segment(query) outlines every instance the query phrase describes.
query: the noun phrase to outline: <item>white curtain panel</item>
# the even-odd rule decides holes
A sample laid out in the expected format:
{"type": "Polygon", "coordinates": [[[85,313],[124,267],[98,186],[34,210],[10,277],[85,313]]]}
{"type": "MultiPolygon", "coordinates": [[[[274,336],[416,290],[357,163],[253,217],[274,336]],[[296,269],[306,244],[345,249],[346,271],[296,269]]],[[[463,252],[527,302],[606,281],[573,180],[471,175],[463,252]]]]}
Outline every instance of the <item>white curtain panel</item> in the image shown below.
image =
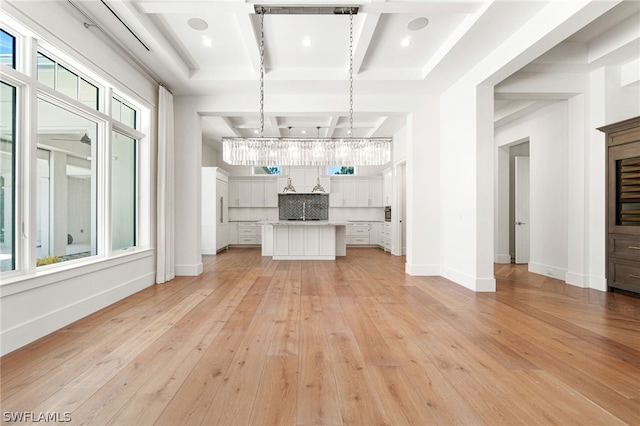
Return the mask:
{"type": "Polygon", "coordinates": [[[158,284],[172,280],[175,276],[175,260],[174,245],[175,231],[174,218],[175,214],[174,199],[174,119],[173,96],[165,87],[159,86],[158,124],[158,177],[157,186],[158,190],[157,199],[157,267],[156,280],[158,284]]]}

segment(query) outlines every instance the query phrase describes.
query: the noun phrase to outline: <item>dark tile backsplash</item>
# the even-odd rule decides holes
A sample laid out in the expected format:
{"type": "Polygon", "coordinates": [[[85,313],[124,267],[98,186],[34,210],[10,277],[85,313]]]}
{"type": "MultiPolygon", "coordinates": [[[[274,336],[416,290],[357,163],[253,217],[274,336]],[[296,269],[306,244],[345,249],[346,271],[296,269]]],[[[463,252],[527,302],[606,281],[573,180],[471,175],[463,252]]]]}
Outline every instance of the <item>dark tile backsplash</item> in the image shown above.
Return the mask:
{"type": "Polygon", "coordinates": [[[278,194],[279,216],[279,220],[302,220],[304,215],[304,220],[328,220],[329,206],[329,194],[278,194]]]}

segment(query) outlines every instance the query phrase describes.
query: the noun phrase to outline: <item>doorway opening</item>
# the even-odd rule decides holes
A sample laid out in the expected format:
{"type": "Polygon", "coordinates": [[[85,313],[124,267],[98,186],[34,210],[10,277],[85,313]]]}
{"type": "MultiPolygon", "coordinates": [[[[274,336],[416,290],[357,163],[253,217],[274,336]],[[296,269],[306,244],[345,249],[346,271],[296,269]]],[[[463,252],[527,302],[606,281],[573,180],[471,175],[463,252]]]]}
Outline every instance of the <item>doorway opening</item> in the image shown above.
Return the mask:
{"type": "Polygon", "coordinates": [[[530,239],[529,235],[530,231],[529,218],[530,202],[529,177],[529,140],[525,142],[516,144],[509,146],[509,251],[512,263],[525,264],[529,264],[530,243],[530,239]]]}

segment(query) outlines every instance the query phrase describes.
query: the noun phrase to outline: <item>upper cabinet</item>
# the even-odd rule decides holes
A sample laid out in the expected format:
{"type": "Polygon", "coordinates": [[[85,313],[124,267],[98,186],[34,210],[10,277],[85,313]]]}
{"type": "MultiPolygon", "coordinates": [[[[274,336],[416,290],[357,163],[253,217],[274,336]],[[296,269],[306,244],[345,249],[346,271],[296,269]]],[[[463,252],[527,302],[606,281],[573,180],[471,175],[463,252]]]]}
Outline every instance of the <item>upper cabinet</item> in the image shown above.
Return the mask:
{"type": "Polygon", "coordinates": [[[330,207],[383,207],[383,182],[382,177],[377,176],[371,177],[355,177],[350,176],[346,177],[333,177],[331,180],[330,207]]]}
{"type": "Polygon", "coordinates": [[[282,176],[278,178],[278,192],[282,193],[287,184],[287,178],[290,177],[292,185],[298,193],[311,193],[318,181],[320,177],[320,183],[326,192],[330,192],[330,179],[325,176],[320,176],[318,170],[314,168],[309,169],[291,169],[288,175],[282,176]]]}
{"type": "Polygon", "coordinates": [[[229,207],[278,207],[277,194],[277,182],[275,178],[229,178],[229,207]]]}
{"type": "Polygon", "coordinates": [[[392,203],[392,189],[393,185],[392,172],[388,171],[383,174],[383,206],[390,206],[392,203]]]}

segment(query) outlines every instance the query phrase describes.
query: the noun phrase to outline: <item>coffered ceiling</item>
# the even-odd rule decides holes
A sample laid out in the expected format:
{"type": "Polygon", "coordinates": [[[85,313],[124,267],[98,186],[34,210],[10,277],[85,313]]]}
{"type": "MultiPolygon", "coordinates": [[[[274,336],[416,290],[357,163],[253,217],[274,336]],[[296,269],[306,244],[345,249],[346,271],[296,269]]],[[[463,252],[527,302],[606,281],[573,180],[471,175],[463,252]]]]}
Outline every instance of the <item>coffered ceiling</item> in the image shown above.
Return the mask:
{"type": "MultiPolygon", "coordinates": [[[[391,136],[405,124],[407,114],[421,95],[445,88],[488,54],[547,5],[548,1],[455,0],[432,1],[367,0],[357,3],[339,0],[257,2],[242,0],[209,1],[191,0],[68,0],[71,6],[82,14],[82,19],[93,21],[126,51],[131,60],[168,86],[177,95],[202,96],[203,139],[215,147],[224,136],[253,136],[259,127],[260,16],[255,13],[256,5],[272,8],[287,6],[341,7],[358,6],[358,13],[353,16],[353,68],[354,104],[353,126],[355,136],[391,136]]],[[[281,14],[267,12],[264,17],[264,88],[265,136],[346,136],[349,125],[349,16],[344,14],[281,14]]],[[[593,40],[638,15],[639,1],[625,1],[608,12],[520,71],[521,75],[536,73],[579,72],[607,61],[625,62],[637,58],[638,35],[623,46],[607,47],[596,61],[589,53],[593,40]]],[[[554,100],[547,95],[523,94],[511,95],[506,84],[496,94],[496,120],[503,122],[554,100]]]]}

